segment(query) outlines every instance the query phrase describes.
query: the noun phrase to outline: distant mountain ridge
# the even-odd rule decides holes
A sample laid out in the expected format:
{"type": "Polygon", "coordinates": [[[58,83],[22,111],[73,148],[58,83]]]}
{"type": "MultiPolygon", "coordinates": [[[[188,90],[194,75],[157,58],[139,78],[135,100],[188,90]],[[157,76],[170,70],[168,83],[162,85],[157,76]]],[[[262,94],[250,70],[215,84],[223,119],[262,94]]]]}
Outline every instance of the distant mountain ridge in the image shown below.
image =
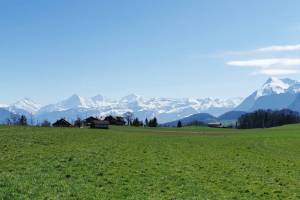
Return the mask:
{"type": "Polygon", "coordinates": [[[178,120],[174,120],[174,121],[162,124],[164,126],[177,126],[178,121],[180,121],[181,122],[183,126],[191,124],[195,122],[202,123],[204,124],[218,122],[231,121],[235,121],[241,116],[244,114],[246,114],[246,112],[242,111],[229,111],[218,117],[216,117],[207,113],[200,113],[189,116],[178,120]]]}
{"type": "Polygon", "coordinates": [[[41,121],[46,119],[52,122],[59,118],[64,117],[71,121],[76,119],[78,117],[84,118],[90,116],[122,115],[126,112],[131,112],[140,119],[151,118],[155,116],[162,123],[178,119],[202,112],[206,112],[215,115],[219,115],[233,109],[241,102],[242,98],[235,98],[224,100],[208,98],[203,99],[199,98],[144,98],[134,94],[128,95],[118,100],[111,100],[99,95],[89,98],[85,98],[75,94],[70,97],[54,104],[50,104],[45,106],[41,106],[28,98],[19,101],[13,104],[3,107],[12,113],[23,114],[29,117],[34,117],[35,120],[41,121]]]}
{"type": "Polygon", "coordinates": [[[36,120],[40,121],[47,119],[52,122],[60,118],[64,117],[69,120],[74,120],[78,117],[83,118],[90,116],[123,115],[126,112],[132,112],[135,116],[142,120],[148,118],[157,117],[160,124],[163,123],[171,122],[201,113],[207,113],[214,117],[227,113],[227,116],[222,116],[225,118],[234,118],[243,112],[251,112],[260,109],[270,109],[274,110],[289,109],[300,112],[300,82],[290,79],[281,79],[273,77],[267,80],[264,84],[245,99],[239,98],[235,98],[224,100],[209,98],[146,98],[133,94],[129,95],[117,100],[111,100],[99,95],[89,98],[85,98],[75,94],[66,99],[56,103],[44,106],[39,105],[29,98],[23,99],[13,104],[0,106],[12,113],[19,114],[23,114],[36,120]],[[235,111],[228,114],[229,111],[235,111]]]}

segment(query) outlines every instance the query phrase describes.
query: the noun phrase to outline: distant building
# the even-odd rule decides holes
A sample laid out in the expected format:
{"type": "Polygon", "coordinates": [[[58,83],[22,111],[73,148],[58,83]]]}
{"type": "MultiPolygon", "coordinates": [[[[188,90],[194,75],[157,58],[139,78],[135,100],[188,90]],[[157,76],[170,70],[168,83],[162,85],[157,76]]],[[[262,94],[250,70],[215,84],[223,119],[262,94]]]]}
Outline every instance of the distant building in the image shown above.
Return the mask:
{"type": "Polygon", "coordinates": [[[215,123],[210,123],[206,124],[209,126],[207,127],[217,128],[221,128],[222,127],[222,123],[218,122],[213,122],[215,123]]]}
{"type": "Polygon", "coordinates": [[[63,119],[58,120],[54,123],[53,124],[54,127],[72,127],[72,124],[70,123],[66,120],[62,118],[63,119]]]}
{"type": "Polygon", "coordinates": [[[108,129],[109,127],[109,121],[103,120],[97,119],[99,118],[93,117],[92,116],[84,120],[84,126],[89,128],[100,129],[108,129]]]}
{"type": "Polygon", "coordinates": [[[125,121],[123,117],[119,117],[119,116],[114,117],[110,115],[110,116],[105,117],[105,118],[104,120],[109,122],[110,125],[116,125],[121,126],[125,125],[126,122],[125,121]]]}
{"type": "Polygon", "coordinates": [[[86,118],[84,121],[84,126],[89,127],[90,127],[93,122],[99,120],[98,118],[94,117],[91,116],[91,117],[86,118]]]}
{"type": "Polygon", "coordinates": [[[108,129],[109,127],[109,123],[108,121],[100,120],[96,120],[92,122],[90,126],[90,128],[97,129],[108,129]]]}

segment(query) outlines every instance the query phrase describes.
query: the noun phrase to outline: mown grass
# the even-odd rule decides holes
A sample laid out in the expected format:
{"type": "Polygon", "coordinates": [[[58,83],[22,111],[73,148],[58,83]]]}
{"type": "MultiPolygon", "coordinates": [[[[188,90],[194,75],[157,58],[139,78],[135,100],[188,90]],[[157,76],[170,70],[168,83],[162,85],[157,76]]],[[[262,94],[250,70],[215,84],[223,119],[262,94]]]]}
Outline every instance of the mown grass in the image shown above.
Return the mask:
{"type": "Polygon", "coordinates": [[[0,126],[0,199],[300,199],[300,125],[292,125],[271,129],[243,130],[199,128],[195,127],[178,129],[170,128],[145,129],[141,128],[112,127],[108,130],[15,127],[0,126]]]}

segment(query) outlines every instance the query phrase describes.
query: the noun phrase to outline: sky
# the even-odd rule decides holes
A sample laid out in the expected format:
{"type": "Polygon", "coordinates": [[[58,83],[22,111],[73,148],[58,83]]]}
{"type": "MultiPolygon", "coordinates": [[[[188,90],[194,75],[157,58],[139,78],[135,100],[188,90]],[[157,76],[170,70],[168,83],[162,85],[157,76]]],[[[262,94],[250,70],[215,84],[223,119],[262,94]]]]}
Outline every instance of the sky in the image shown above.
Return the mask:
{"type": "Polygon", "coordinates": [[[190,97],[213,97],[217,98],[246,97],[266,81],[269,76],[287,77],[300,80],[300,29],[299,0],[254,0],[250,1],[230,0],[119,0],[55,0],[47,1],[29,0],[25,1],[15,0],[0,0],[0,88],[1,92],[0,103],[11,103],[25,97],[29,97],[42,104],[53,103],[74,94],[90,97],[99,94],[112,98],[118,98],[133,93],[148,97],[171,97],[175,98],[190,97]]]}

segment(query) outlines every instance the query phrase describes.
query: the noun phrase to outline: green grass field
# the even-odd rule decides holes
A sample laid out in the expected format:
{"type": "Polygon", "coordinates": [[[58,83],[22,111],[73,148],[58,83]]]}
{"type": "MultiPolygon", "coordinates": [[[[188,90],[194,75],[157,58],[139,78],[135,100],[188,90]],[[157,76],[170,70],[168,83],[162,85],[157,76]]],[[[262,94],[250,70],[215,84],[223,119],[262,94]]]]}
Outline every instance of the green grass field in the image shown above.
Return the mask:
{"type": "Polygon", "coordinates": [[[240,199],[300,199],[300,125],[294,125],[262,130],[241,130],[198,128],[162,128],[152,129],[117,127],[112,127],[108,130],[70,129],[51,128],[9,127],[4,126],[0,127],[0,199],[240,199]]]}

